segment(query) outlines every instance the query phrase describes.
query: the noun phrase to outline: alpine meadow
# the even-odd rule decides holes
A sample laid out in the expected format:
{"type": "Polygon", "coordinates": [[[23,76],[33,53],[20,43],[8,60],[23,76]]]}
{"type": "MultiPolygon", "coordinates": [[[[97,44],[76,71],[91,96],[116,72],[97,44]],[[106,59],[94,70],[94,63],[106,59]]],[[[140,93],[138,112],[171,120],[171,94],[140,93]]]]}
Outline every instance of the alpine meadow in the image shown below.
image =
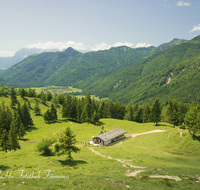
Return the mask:
{"type": "Polygon", "coordinates": [[[199,147],[200,143],[200,109],[199,104],[200,100],[199,87],[200,45],[200,35],[190,40],[184,40],[174,39],[157,47],[137,48],[132,48],[124,46],[93,52],[82,53],[70,47],[61,52],[45,52],[31,55],[0,73],[1,86],[0,91],[0,145],[1,149],[0,156],[0,185],[7,189],[135,189],[199,189],[200,171],[199,163],[200,159],[199,147]],[[103,141],[103,136],[108,135],[119,128],[125,130],[125,136],[113,139],[108,143],[103,141]],[[92,138],[100,138],[101,145],[92,138]]]}

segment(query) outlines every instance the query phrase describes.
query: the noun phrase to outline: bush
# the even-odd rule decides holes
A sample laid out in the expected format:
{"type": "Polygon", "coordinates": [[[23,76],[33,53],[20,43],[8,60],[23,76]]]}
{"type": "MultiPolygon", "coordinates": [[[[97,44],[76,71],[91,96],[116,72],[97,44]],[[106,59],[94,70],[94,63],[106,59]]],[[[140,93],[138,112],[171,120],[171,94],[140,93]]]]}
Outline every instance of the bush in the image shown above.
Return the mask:
{"type": "Polygon", "coordinates": [[[45,156],[52,155],[52,151],[49,147],[54,143],[56,142],[56,139],[43,139],[37,146],[37,150],[39,153],[40,151],[42,155],[47,155],[45,156]]]}

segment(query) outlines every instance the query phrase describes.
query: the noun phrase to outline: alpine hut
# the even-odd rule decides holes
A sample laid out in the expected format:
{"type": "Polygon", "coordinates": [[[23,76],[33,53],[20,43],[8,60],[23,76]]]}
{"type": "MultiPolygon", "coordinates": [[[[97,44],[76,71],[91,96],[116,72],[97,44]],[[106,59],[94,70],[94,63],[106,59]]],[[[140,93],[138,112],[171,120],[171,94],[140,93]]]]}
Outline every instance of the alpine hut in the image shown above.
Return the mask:
{"type": "Polygon", "coordinates": [[[107,132],[106,132],[94,137],[92,137],[93,140],[93,144],[98,144],[103,146],[118,140],[124,138],[124,134],[127,132],[123,130],[124,129],[118,128],[116,129],[111,130],[107,132]]]}

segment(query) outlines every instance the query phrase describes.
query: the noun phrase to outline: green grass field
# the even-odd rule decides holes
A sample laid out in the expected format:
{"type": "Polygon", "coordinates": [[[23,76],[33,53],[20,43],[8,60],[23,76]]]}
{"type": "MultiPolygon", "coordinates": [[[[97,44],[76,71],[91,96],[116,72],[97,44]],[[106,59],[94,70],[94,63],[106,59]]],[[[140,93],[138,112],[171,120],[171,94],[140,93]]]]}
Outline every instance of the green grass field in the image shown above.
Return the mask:
{"type": "MultiPolygon", "coordinates": [[[[199,140],[193,140],[187,130],[178,130],[178,128],[174,128],[170,125],[161,122],[158,127],[151,123],[141,124],[124,120],[108,119],[101,119],[98,126],[86,123],[81,124],[62,119],[60,110],[58,110],[59,121],[49,124],[44,123],[42,115],[38,116],[34,116],[33,112],[31,109],[32,116],[35,126],[31,128],[27,129],[27,135],[20,142],[21,150],[6,152],[0,152],[0,189],[44,189],[48,190],[67,189],[93,189],[150,189],[200,189],[199,179],[200,173],[200,152],[199,150],[200,144],[199,140]],[[77,141],[87,142],[90,141],[92,136],[97,136],[103,125],[106,131],[119,127],[127,131],[127,135],[159,129],[166,130],[165,132],[148,134],[142,135],[124,140],[113,146],[103,147],[93,147],[83,146],[83,143],[77,143],[81,151],[76,154],[71,154],[75,161],[71,164],[67,163],[65,155],[58,156],[54,155],[50,156],[42,156],[36,149],[37,144],[44,138],[48,138],[57,137],[69,125],[76,135],[77,141]],[[127,171],[132,172],[141,169],[129,167],[131,165],[145,167],[143,172],[139,173],[134,177],[126,176],[127,171]],[[178,176],[182,181],[176,181],[172,179],[150,178],[151,175],[159,175],[178,176]],[[112,159],[96,155],[90,148],[97,151],[103,155],[112,157],[112,159]],[[125,160],[124,164],[115,159],[125,160]]],[[[10,102],[10,98],[1,97],[0,102],[3,101],[9,106],[10,102]]],[[[40,103],[40,107],[43,114],[50,105],[49,101],[47,107],[40,103]]],[[[27,98],[31,103],[33,109],[35,100],[32,98],[27,98]]],[[[22,104],[24,100],[18,97],[18,99],[22,104]]]]}

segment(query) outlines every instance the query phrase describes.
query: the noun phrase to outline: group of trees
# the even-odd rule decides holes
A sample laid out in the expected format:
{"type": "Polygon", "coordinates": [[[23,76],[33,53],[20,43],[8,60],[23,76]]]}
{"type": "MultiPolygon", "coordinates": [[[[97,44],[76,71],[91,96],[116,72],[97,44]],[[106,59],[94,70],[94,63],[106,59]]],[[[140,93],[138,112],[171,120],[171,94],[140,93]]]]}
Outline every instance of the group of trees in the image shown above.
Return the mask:
{"type": "Polygon", "coordinates": [[[138,104],[133,105],[129,105],[127,108],[127,111],[125,117],[126,120],[133,121],[141,123],[154,122],[156,123],[156,125],[161,121],[161,117],[162,107],[158,98],[157,98],[153,104],[151,103],[147,103],[143,105],[139,106],[138,104]]]}
{"type": "Polygon", "coordinates": [[[0,147],[1,147],[3,151],[7,152],[7,150],[13,150],[20,149],[20,146],[17,140],[23,138],[26,133],[25,129],[28,127],[34,126],[33,125],[33,121],[30,115],[29,110],[25,102],[21,107],[19,103],[18,106],[16,110],[15,109],[13,114],[9,108],[5,106],[4,102],[2,102],[2,104],[0,107],[0,147]]]}
{"type": "Polygon", "coordinates": [[[74,97],[67,95],[62,106],[62,117],[65,118],[71,119],[78,122],[87,122],[94,123],[98,122],[100,118],[105,118],[109,117],[110,118],[123,119],[123,118],[125,114],[126,107],[120,103],[116,102],[111,102],[103,103],[105,102],[100,103],[99,101],[95,101],[95,100],[91,98],[89,91],[86,96],[81,99],[77,99],[74,95],[74,97]]]}
{"type": "Polygon", "coordinates": [[[52,122],[57,120],[57,111],[53,104],[51,104],[50,111],[48,108],[47,111],[44,113],[43,117],[45,121],[49,123],[51,120],[52,122]]]}

